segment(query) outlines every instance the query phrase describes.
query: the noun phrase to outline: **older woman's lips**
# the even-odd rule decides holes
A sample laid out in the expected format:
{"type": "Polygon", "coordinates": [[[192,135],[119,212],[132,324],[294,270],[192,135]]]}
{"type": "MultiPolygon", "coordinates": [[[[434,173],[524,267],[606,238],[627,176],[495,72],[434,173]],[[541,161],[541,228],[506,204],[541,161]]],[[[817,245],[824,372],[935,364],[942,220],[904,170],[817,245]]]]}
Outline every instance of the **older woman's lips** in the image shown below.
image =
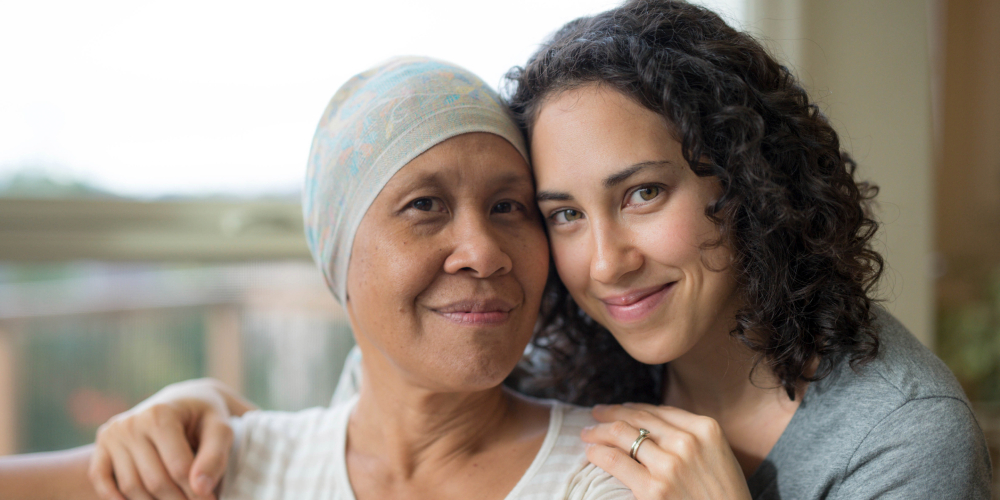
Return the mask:
{"type": "Polygon", "coordinates": [[[637,322],[649,316],[665,298],[676,282],[672,282],[660,286],[631,291],[625,294],[605,297],[600,299],[605,305],[610,316],[617,321],[624,322],[637,322]]]}
{"type": "Polygon", "coordinates": [[[467,325],[494,325],[501,324],[507,321],[514,306],[502,299],[488,299],[484,300],[470,300],[455,302],[443,307],[432,309],[447,319],[454,322],[467,325]]]}

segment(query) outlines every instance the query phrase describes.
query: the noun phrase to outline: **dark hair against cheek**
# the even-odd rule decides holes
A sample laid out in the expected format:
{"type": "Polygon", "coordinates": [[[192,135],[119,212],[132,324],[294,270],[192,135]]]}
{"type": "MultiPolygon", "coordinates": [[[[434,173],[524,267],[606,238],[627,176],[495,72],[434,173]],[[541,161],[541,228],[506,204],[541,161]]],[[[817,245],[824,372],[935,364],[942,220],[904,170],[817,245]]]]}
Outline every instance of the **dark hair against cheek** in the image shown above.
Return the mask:
{"type": "MultiPolygon", "coordinates": [[[[786,68],[778,64],[754,38],[733,29],[709,10],[678,1],[634,0],[618,8],[566,24],[523,67],[509,71],[507,97],[520,126],[528,133],[542,103],[560,91],[596,83],[616,90],[664,117],[682,146],[683,155],[696,175],[718,177],[723,194],[705,213],[719,227],[721,238],[715,245],[725,244],[734,254],[733,268],[744,306],[737,314],[733,335],[761,355],[760,359],[779,379],[791,398],[800,382],[825,377],[838,357],[846,354],[855,365],[875,358],[879,347],[872,294],[884,261],[869,245],[878,227],[868,208],[878,188],[855,180],[856,163],[841,149],[836,132],[786,68]],[[814,376],[805,376],[813,359],[821,361],[814,376]]],[[[662,367],[644,365],[629,357],[607,330],[584,314],[557,278],[551,278],[542,309],[542,320],[534,344],[538,370],[524,382],[525,390],[582,404],[662,400],[662,367]]]]}

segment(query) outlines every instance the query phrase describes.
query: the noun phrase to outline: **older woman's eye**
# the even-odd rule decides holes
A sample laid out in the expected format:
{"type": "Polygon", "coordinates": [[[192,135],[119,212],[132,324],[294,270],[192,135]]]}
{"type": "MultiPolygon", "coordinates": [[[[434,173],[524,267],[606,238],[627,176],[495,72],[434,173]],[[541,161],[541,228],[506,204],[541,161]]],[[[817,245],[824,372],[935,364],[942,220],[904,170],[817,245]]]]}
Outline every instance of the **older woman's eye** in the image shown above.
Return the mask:
{"type": "Polygon", "coordinates": [[[513,202],[508,201],[504,201],[498,203],[494,205],[493,210],[494,213],[500,213],[504,214],[513,212],[517,208],[513,202]]]}
{"type": "Polygon", "coordinates": [[[634,191],[629,198],[629,202],[639,204],[653,200],[662,192],[662,188],[655,186],[644,186],[634,191]]]}
{"type": "Polygon", "coordinates": [[[551,222],[556,225],[569,223],[583,218],[583,213],[577,210],[571,209],[562,209],[550,215],[551,222]]]}
{"type": "Polygon", "coordinates": [[[440,200],[433,198],[419,198],[410,203],[411,207],[417,210],[429,212],[438,212],[443,211],[443,205],[440,200]]]}

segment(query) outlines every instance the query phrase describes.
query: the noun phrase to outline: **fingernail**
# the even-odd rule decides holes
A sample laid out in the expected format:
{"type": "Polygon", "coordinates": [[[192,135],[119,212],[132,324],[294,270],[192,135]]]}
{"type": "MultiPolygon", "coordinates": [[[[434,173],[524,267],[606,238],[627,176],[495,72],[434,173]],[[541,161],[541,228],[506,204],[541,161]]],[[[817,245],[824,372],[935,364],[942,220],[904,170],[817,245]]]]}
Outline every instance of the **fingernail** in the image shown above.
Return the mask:
{"type": "Polygon", "coordinates": [[[212,480],[207,474],[202,474],[197,477],[193,486],[195,490],[202,494],[206,494],[210,493],[214,485],[212,480]]]}
{"type": "Polygon", "coordinates": [[[583,429],[583,431],[589,431],[595,428],[597,426],[595,425],[591,425],[589,426],[585,426],[583,429]]]}

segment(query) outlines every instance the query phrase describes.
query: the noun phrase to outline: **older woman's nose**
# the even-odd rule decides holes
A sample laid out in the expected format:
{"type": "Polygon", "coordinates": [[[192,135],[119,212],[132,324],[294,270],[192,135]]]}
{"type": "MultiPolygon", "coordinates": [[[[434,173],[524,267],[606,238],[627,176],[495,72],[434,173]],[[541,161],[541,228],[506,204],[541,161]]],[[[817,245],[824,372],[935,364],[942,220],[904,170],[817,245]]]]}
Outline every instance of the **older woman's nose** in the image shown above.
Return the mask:
{"type": "Polygon", "coordinates": [[[643,260],[639,250],[631,243],[631,238],[627,231],[613,223],[605,224],[597,223],[592,226],[592,245],[593,251],[591,260],[590,273],[592,279],[605,284],[615,284],[625,275],[640,268],[643,260]]]}
{"type": "Polygon", "coordinates": [[[495,232],[491,231],[488,221],[470,218],[457,222],[453,234],[453,249],[444,264],[444,271],[453,274],[465,271],[478,278],[485,278],[495,275],[506,274],[512,270],[513,264],[511,257],[506,251],[503,243],[495,232]]]}

